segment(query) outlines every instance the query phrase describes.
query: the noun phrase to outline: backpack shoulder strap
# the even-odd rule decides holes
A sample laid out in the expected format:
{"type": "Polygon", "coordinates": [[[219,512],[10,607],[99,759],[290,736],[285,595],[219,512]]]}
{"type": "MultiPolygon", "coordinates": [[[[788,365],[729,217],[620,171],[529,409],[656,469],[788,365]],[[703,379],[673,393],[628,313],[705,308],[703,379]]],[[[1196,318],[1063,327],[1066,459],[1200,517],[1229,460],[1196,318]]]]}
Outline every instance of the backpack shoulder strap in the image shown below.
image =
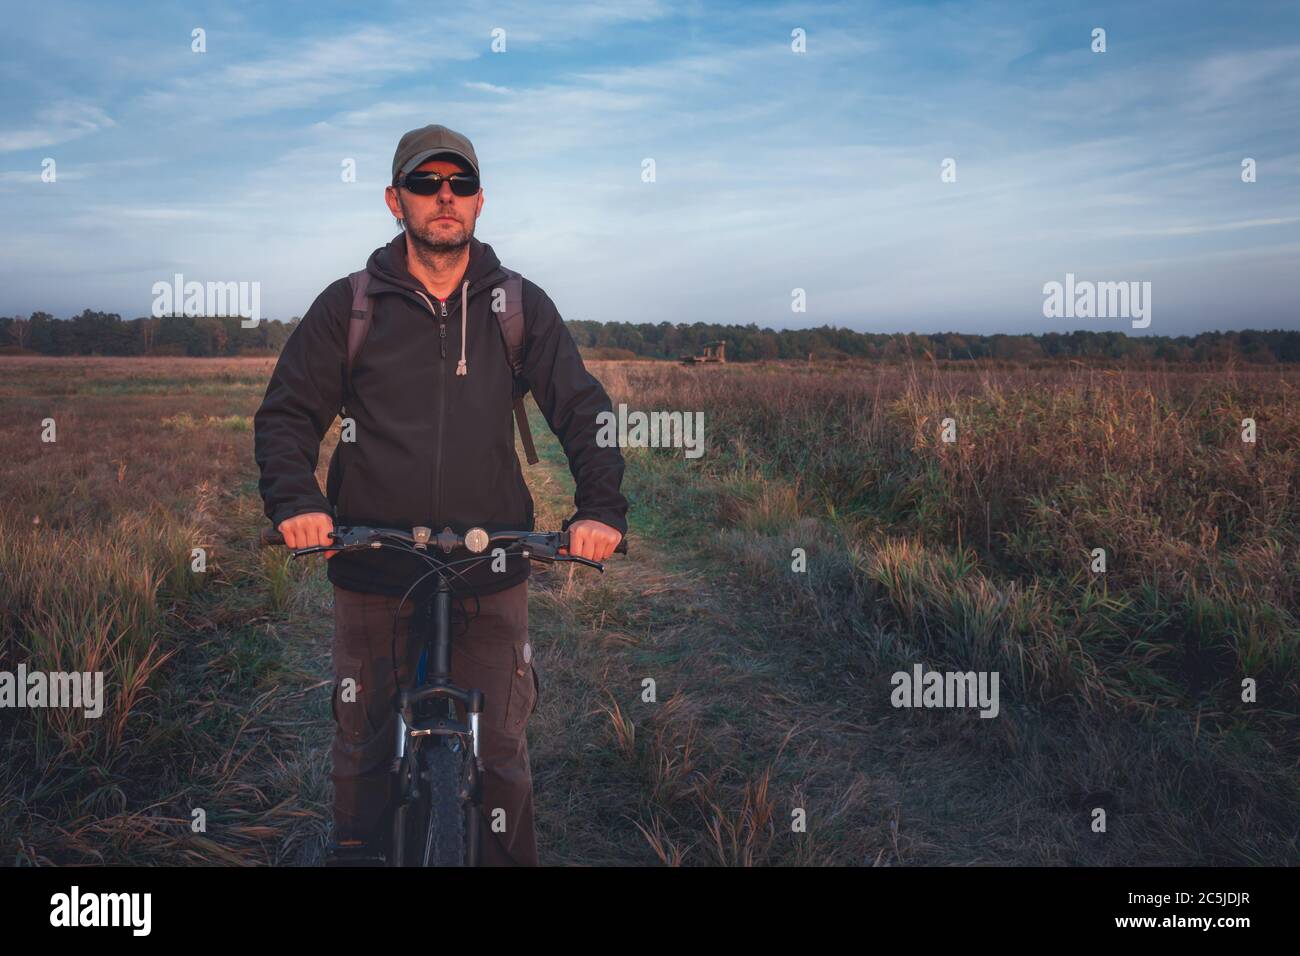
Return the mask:
{"type": "Polygon", "coordinates": [[[507,270],[507,279],[500,285],[504,292],[504,310],[495,313],[500,325],[512,371],[517,379],[515,388],[524,390],[517,395],[526,394],[527,386],[521,379],[526,346],[526,335],[523,300],[523,278],[520,274],[507,270]]]}
{"type": "Polygon", "coordinates": [[[501,287],[504,291],[504,308],[496,313],[513,376],[513,402],[515,419],[529,464],[535,464],[539,461],[529,426],[523,399],[528,390],[528,384],[522,377],[526,348],[526,333],[523,298],[523,278],[519,273],[504,269],[507,276],[501,287]]]}
{"type": "Polygon", "coordinates": [[[348,276],[352,292],[352,303],[350,320],[348,326],[347,353],[347,374],[349,385],[355,358],[367,336],[373,321],[373,303],[368,295],[369,273],[363,269],[348,276]]]}

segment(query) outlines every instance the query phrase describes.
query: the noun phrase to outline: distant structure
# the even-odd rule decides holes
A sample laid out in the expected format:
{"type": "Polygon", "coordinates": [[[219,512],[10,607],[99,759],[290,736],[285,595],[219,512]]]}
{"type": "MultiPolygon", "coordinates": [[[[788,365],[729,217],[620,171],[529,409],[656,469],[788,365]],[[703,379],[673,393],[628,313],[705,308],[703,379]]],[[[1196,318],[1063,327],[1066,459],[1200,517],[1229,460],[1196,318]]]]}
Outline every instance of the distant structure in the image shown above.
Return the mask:
{"type": "Polygon", "coordinates": [[[703,343],[703,352],[699,355],[680,357],[681,363],[687,365],[714,363],[725,364],[725,340],[703,343]]]}

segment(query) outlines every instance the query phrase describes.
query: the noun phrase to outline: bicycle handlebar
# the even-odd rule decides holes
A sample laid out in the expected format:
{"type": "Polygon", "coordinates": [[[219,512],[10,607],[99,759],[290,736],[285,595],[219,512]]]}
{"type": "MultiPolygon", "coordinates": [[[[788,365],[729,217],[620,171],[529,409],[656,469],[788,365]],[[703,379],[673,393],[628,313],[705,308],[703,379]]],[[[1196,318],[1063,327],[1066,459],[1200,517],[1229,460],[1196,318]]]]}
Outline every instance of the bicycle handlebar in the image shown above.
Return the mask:
{"type": "MultiPolygon", "coordinates": [[[[404,545],[423,553],[436,546],[446,555],[459,548],[487,557],[490,547],[503,544],[523,544],[523,555],[546,561],[573,561],[604,569],[600,563],[572,555],[560,555],[559,550],[569,548],[570,532],[532,532],[510,531],[487,532],[480,528],[470,529],[463,537],[447,528],[435,535],[430,528],[416,527],[410,530],[361,526],[338,526],[330,533],[336,544],[328,546],[316,546],[292,551],[295,556],[328,551],[357,551],[404,545]]],[[[284,545],[284,536],[275,528],[263,528],[259,536],[259,546],[284,545]]],[[[615,553],[627,554],[627,541],[625,536],[615,548],[615,553]]]]}

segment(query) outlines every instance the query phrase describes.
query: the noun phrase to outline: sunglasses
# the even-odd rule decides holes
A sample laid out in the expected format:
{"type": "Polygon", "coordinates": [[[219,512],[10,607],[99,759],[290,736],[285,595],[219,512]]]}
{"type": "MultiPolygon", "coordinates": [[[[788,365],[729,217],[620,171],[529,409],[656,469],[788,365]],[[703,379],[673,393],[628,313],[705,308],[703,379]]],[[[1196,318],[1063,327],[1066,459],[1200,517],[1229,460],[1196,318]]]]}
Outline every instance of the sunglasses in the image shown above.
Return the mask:
{"type": "Polygon", "coordinates": [[[452,194],[461,197],[475,196],[480,187],[479,177],[469,173],[458,172],[448,176],[434,172],[410,172],[400,179],[398,183],[412,193],[425,196],[436,195],[440,190],[443,182],[450,183],[452,194]]]}

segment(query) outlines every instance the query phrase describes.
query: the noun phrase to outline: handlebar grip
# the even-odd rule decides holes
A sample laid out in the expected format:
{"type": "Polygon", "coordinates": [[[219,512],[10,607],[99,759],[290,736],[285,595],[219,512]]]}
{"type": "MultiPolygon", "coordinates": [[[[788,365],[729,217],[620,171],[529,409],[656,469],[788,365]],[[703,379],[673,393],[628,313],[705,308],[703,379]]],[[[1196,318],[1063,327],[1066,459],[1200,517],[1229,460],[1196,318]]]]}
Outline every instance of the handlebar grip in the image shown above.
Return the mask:
{"type": "Polygon", "coordinates": [[[627,539],[625,535],[615,549],[615,553],[627,554],[627,539]]]}
{"type": "Polygon", "coordinates": [[[280,545],[284,545],[285,541],[283,536],[279,531],[274,528],[263,528],[259,536],[259,546],[263,547],[280,545]]]}

